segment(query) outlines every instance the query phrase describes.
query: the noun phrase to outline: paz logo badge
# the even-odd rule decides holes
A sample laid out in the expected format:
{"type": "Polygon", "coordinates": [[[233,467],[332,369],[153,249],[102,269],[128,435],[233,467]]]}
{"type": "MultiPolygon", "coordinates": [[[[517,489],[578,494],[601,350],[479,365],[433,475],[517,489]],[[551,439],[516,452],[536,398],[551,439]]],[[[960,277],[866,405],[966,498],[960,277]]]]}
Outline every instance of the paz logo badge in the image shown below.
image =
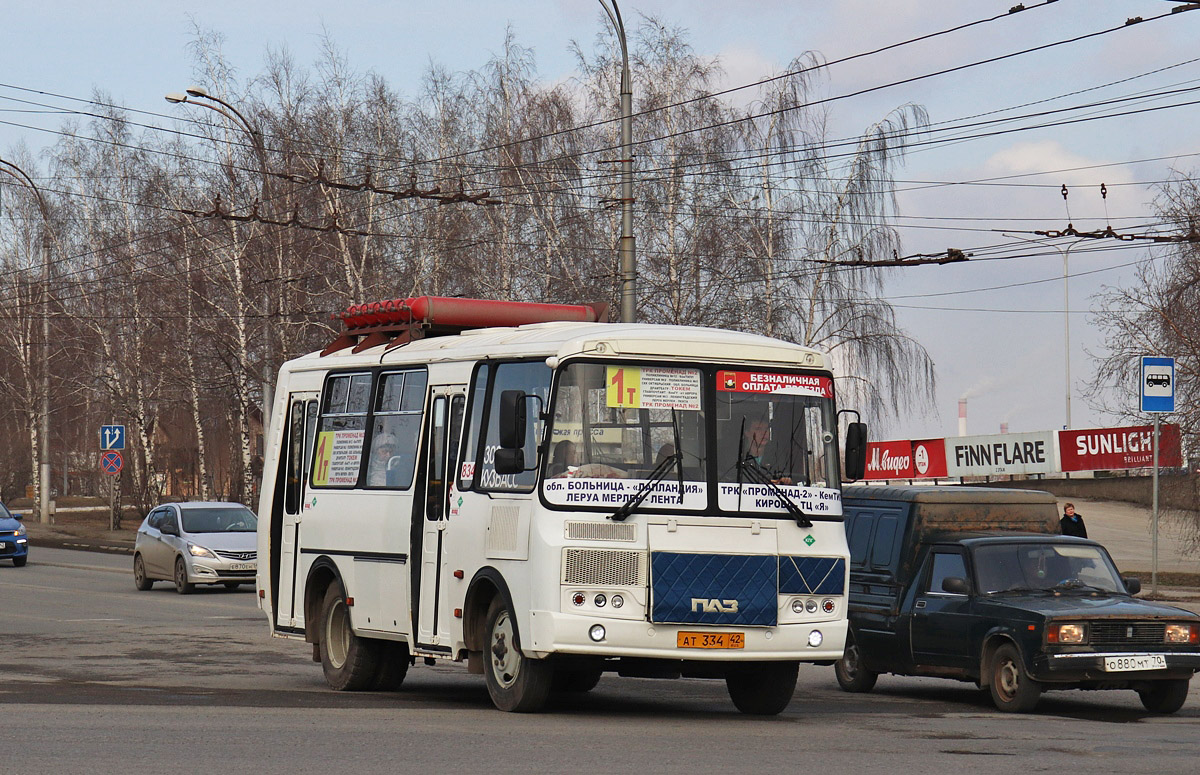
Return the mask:
{"type": "Polygon", "coordinates": [[[804,541],[807,545],[811,547],[815,543],[815,539],[811,534],[804,537],[804,541]]]}

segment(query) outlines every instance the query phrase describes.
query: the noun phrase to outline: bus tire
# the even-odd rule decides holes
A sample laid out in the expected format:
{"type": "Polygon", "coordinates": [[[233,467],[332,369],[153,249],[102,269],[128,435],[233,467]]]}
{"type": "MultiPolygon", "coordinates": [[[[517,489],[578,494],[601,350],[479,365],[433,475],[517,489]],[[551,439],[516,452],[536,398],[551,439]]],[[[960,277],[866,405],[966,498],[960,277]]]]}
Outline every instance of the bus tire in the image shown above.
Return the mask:
{"type": "Polygon", "coordinates": [[[515,618],[502,596],[498,595],[491,601],[486,619],[485,640],[485,682],[490,696],[496,708],[508,712],[537,712],[543,707],[550,693],[553,679],[553,668],[545,662],[528,658],[522,653],[515,618]]]}
{"type": "Polygon", "coordinates": [[[862,663],[861,653],[852,636],[847,636],[843,657],[835,663],[835,676],[840,687],[843,691],[855,693],[866,693],[872,690],[878,678],[878,674],[865,668],[862,663]]]}
{"type": "Polygon", "coordinates": [[[375,681],[378,651],[374,642],[355,635],[351,628],[350,614],[341,582],[336,580],[328,586],[322,605],[319,619],[320,633],[320,653],[323,672],[328,685],[336,691],[357,691],[369,688],[375,681]]]}
{"type": "Polygon", "coordinates": [[[736,707],[744,714],[767,716],[780,714],[788,705],[795,691],[798,674],[798,662],[767,662],[736,664],[730,665],[726,675],[726,682],[730,697],[736,707]]]}
{"type": "Polygon", "coordinates": [[[405,678],[410,665],[410,652],[406,643],[387,641],[379,641],[377,651],[377,665],[372,688],[377,691],[396,691],[400,689],[405,678]]]}
{"type": "Polygon", "coordinates": [[[588,692],[595,688],[601,679],[604,670],[598,668],[591,668],[555,670],[552,681],[552,691],[556,693],[571,693],[580,694],[588,692]]]}

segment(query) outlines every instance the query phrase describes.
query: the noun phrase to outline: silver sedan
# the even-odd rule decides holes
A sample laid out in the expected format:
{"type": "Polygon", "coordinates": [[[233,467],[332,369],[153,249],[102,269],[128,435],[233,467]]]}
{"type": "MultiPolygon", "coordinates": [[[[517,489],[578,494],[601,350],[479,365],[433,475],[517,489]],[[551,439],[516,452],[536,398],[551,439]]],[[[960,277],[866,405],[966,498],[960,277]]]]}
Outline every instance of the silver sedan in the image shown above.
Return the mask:
{"type": "Polygon", "coordinates": [[[173,581],[180,595],[192,592],[196,584],[222,584],[231,589],[241,584],[254,584],[257,568],[256,515],[243,505],[229,502],[183,502],[163,505],[150,512],[138,530],[134,553],[134,577],[137,590],[149,590],[157,580],[173,581]]]}

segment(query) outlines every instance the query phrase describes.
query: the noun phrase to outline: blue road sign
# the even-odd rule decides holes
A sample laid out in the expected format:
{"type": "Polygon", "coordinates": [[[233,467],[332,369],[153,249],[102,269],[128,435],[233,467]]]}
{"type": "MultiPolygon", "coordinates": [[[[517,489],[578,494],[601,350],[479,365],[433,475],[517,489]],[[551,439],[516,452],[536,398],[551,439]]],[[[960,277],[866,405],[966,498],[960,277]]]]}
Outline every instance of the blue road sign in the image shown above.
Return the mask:
{"type": "Polygon", "coordinates": [[[123,466],[123,458],[120,452],[113,450],[102,452],[100,460],[102,470],[105,474],[114,475],[120,472],[123,466]]]}
{"type": "Polygon", "coordinates": [[[1174,357],[1143,356],[1141,360],[1141,411],[1151,413],[1170,413],[1175,411],[1175,361],[1174,357]]]}
{"type": "Polygon", "coordinates": [[[125,447],[125,425],[102,425],[100,431],[100,450],[123,450],[125,447]]]}

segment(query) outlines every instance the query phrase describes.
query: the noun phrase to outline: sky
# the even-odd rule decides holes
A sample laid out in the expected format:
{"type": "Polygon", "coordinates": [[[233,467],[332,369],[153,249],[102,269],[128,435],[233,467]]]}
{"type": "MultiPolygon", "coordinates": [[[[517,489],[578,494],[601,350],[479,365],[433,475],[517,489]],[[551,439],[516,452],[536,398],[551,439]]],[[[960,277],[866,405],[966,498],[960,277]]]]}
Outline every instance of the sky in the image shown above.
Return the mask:
{"type": "MultiPolygon", "coordinates": [[[[907,267],[889,274],[884,297],[895,305],[898,324],[925,348],[935,363],[938,383],[929,411],[874,424],[872,438],[925,438],[957,434],[957,400],[967,397],[970,434],[1048,430],[1065,426],[1069,350],[1072,428],[1110,426],[1114,420],[1089,406],[1083,394],[1104,344],[1095,323],[1096,295],[1105,288],[1133,284],[1136,264],[1150,256],[1144,248],[1114,241],[1078,243],[1066,257],[1068,306],[1064,296],[1064,240],[1049,248],[1031,243],[1032,257],[985,261],[989,246],[1041,239],[1030,231],[1065,228],[1068,211],[1077,230],[1137,231],[1150,221],[1158,183],[1178,172],[1200,170],[1200,104],[913,149],[896,173],[901,233],[907,255],[958,248],[977,258],[962,265],[907,267]],[[986,179],[1004,185],[961,185],[986,179]]],[[[517,3],[444,0],[438,3],[303,0],[42,2],[6,4],[0,35],[0,156],[11,155],[21,143],[36,154],[53,141],[61,116],[32,113],[11,98],[32,98],[15,87],[85,98],[98,91],[131,108],[169,113],[162,97],[194,82],[188,45],[198,28],[221,32],[226,56],[244,78],[260,71],[269,50],[287,49],[300,64],[314,62],[326,34],[355,68],[378,73],[403,94],[412,95],[431,61],[453,70],[477,69],[502,45],[506,25],[536,54],[539,76],[548,83],[572,77],[572,40],[588,49],[605,22],[597,0],[527,0],[517,3]]],[[[830,136],[853,137],[906,102],[923,105],[934,125],[1088,89],[1082,94],[1013,111],[1023,113],[1200,84],[1200,10],[1124,27],[1119,31],[830,102],[830,136]]],[[[727,88],[785,72],[791,59],[812,50],[829,61],[1006,12],[1015,0],[761,0],[753,4],[710,0],[618,0],[628,28],[650,15],[688,31],[696,53],[720,60],[727,88]]],[[[838,96],[1115,27],[1132,17],[1151,18],[1182,4],[1160,0],[1061,0],[1041,8],[1039,0],[1025,0],[1030,9],[990,23],[830,67],[818,89],[826,96],[838,96]]],[[[1192,92],[1129,103],[1128,110],[1194,100],[1192,92]]]]}

